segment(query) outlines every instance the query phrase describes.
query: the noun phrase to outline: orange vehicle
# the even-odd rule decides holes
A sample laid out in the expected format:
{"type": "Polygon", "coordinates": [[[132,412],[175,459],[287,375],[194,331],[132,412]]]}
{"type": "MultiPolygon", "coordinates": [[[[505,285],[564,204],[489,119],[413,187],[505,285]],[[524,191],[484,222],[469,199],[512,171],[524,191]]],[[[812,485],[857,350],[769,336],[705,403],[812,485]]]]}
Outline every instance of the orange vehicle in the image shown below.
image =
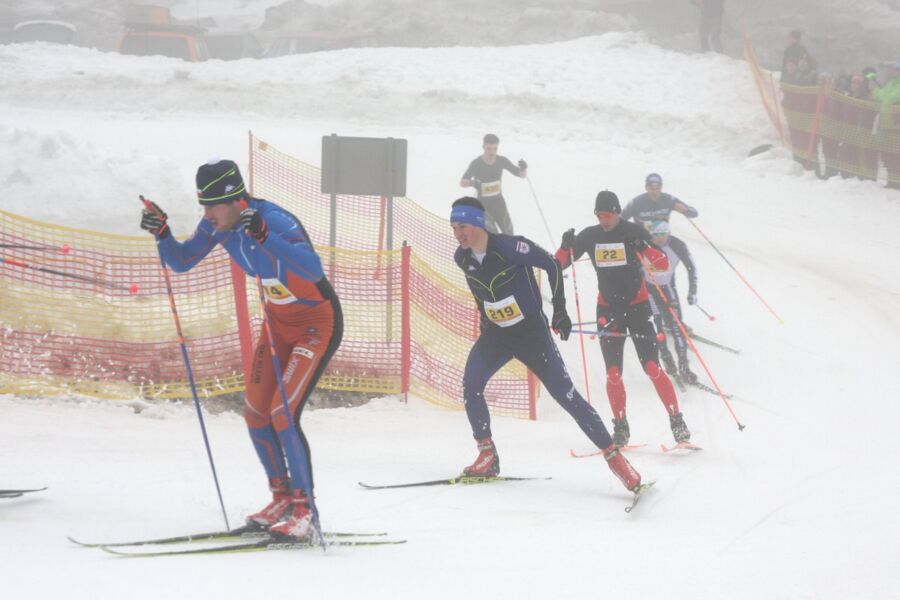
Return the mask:
{"type": "Polygon", "coordinates": [[[148,5],[132,5],[127,7],[124,29],[118,45],[118,51],[123,54],[142,56],[160,55],[181,59],[190,62],[206,61],[210,56],[204,39],[205,29],[197,26],[172,21],[168,8],[148,5]]]}

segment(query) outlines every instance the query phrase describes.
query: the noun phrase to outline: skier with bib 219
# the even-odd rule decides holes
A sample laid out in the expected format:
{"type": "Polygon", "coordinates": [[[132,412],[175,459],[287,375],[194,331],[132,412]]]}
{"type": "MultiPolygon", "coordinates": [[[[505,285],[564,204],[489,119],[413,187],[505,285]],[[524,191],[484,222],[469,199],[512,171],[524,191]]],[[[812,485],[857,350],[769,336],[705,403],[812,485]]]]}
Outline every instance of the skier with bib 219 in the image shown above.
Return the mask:
{"type": "Polygon", "coordinates": [[[615,445],[600,416],[583,398],[575,387],[551,336],[547,321],[542,311],[542,299],[532,268],[546,270],[552,295],[553,314],[549,324],[563,341],[569,337],[573,325],[567,313],[560,265],[547,252],[525,237],[489,233],[485,228],[485,209],[476,198],[464,197],[453,202],[450,219],[452,228],[459,246],[453,258],[463,273],[480,312],[481,331],[466,361],[463,382],[463,394],[466,413],[472,429],[479,453],[474,463],[464,469],[463,476],[492,478],[500,473],[499,455],[492,439],[489,411],[483,393],[490,378],[513,358],[518,359],[534,372],[554,399],[572,416],[585,434],[602,452],[609,467],[628,490],[637,492],[642,479],[615,445]]]}

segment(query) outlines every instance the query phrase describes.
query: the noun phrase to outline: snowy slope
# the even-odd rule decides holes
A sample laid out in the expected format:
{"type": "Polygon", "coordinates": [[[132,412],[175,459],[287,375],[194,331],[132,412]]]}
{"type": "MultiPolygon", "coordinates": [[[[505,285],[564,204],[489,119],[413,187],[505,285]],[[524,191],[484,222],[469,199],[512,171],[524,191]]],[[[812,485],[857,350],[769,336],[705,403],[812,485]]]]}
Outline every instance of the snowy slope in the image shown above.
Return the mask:
{"type": "MultiPolygon", "coordinates": [[[[318,163],[320,135],[390,135],[411,140],[409,195],[441,214],[461,192],[457,180],[488,130],[501,135],[501,153],[528,159],[530,176],[554,234],[591,224],[593,195],[607,186],[625,200],[641,191],[645,173],[660,171],[667,189],[700,209],[699,225],[786,321],[780,326],[693,228],[676,216],[674,232],[688,242],[700,267],[700,303],[718,317],[713,324],[689,308],[685,319],[703,334],[743,349],[740,357],[699,347],[747,430],[741,433],[719,399],[698,391],[682,396],[685,416],[704,452],[689,456],[662,455],[655,447],[670,440],[665,414],[628,348],[625,373],[633,438],[650,445],[631,454],[637,468],[660,483],[635,515],[621,512],[627,497],[599,459],[572,460],[567,449],[591,449],[575,425],[546,397],[536,423],[496,418],[494,428],[506,475],[552,475],[551,482],[364,493],[356,481],[387,482],[454,474],[475,455],[464,414],[437,409],[414,399],[407,406],[387,398],[361,408],[312,411],[303,417],[315,457],[318,500],[326,528],[389,532],[410,542],[402,547],[124,562],[67,544],[65,534],[103,539],[165,535],[219,527],[221,520],[192,407],[0,397],[0,487],[51,485],[40,497],[0,501],[0,557],[9,590],[75,598],[245,597],[288,586],[313,597],[414,598],[494,597],[891,598],[900,584],[893,547],[900,530],[891,499],[900,489],[900,477],[887,462],[900,451],[893,425],[900,416],[891,379],[900,351],[898,195],[869,182],[814,180],[778,151],[746,159],[748,149],[774,139],[743,63],[720,57],[683,55],[650,46],[637,34],[610,34],[566,43],[485,50],[465,48],[353,50],[264,61],[196,65],[37,45],[0,47],[0,181],[6,185],[0,207],[55,222],[137,235],[136,194],[145,193],[167,208],[177,233],[188,233],[197,214],[192,183],[194,168],[212,154],[233,156],[246,165],[246,130],[311,163],[318,163]]],[[[265,500],[264,481],[238,414],[207,416],[230,519],[234,523],[265,500]]],[[[551,245],[526,182],[509,178],[505,186],[517,229],[542,244],[551,245]]],[[[599,348],[588,346],[592,400],[607,419],[599,348]]],[[[577,340],[560,345],[574,377],[584,390],[577,340]]],[[[579,266],[578,279],[583,309],[593,296],[593,274],[579,266]]]]}

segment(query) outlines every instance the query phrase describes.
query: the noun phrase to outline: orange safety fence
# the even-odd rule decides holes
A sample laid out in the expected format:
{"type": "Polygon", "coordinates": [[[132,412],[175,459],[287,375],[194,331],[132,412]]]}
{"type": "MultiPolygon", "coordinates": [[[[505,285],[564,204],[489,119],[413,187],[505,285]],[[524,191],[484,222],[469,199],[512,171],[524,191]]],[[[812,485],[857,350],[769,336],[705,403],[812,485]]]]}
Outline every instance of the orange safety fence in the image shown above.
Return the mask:
{"type": "MultiPolygon", "coordinates": [[[[345,328],[343,342],[320,381],[319,389],[380,395],[410,393],[445,407],[462,408],[462,374],[467,354],[479,330],[475,305],[452,258],[456,245],[447,220],[426,211],[407,198],[395,198],[393,239],[407,246],[385,250],[386,201],[375,197],[338,196],[337,203],[337,245],[328,248],[330,198],[319,191],[319,171],[251,136],[250,181],[254,195],[281,204],[301,219],[315,244],[342,303],[345,328]]],[[[0,393],[47,395],[66,393],[109,398],[157,397],[186,399],[190,393],[152,238],[112,235],[51,225],[0,211],[0,393]]],[[[225,252],[219,247],[187,274],[170,273],[199,395],[205,397],[243,391],[243,367],[262,324],[255,283],[236,270],[225,252]]],[[[485,393],[494,414],[534,418],[536,386],[530,383],[523,365],[514,361],[495,376],[485,393]]]]}
{"type": "MultiPolygon", "coordinates": [[[[361,270],[357,279],[347,279],[339,272],[333,274],[326,270],[343,303],[351,298],[367,304],[369,312],[353,317],[345,313],[345,341],[332,361],[359,362],[364,365],[374,364],[381,349],[364,341],[347,344],[354,328],[363,327],[370,331],[385,330],[385,340],[398,341],[402,331],[387,332],[387,327],[398,327],[405,305],[409,326],[409,346],[400,358],[410,387],[403,390],[445,407],[461,408],[463,371],[468,352],[479,331],[478,314],[461,272],[452,260],[457,245],[447,218],[431,213],[407,198],[395,198],[392,202],[394,247],[405,243],[412,250],[407,272],[396,272],[402,259],[396,252],[385,252],[387,208],[386,199],[376,197],[341,195],[336,198],[336,247],[380,252],[376,256],[377,263],[361,270]],[[399,286],[391,297],[371,303],[366,286],[377,284],[399,286]],[[400,279],[405,277],[408,285],[400,286],[400,279]]],[[[300,218],[326,262],[330,227],[331,197],[320,192],[320,170],[282,152],[251,134],[249,179],[252,195],[281,204],[300,218]]],[[[536,386],[529,384],[524,366],[514,361],[495,375],[484,392],[493,413],[534,418],[536,386]]],[[[329,385],[330,368],[319,385],[329,385]]]]}
{"type": "Polygon", "coordinates": [[[900,187],[900,105],[879,102],[863,89],[857,97],[834,88],[833,79],[823,77],[818,85],[796,85],[776,80],[774,75],[761,67],[749,39],[744,37],[744,52],[764,107],[785,147],[790,150],[798,162],[825,177],[837,175],[885,181],[893,187],[900,187]]]}

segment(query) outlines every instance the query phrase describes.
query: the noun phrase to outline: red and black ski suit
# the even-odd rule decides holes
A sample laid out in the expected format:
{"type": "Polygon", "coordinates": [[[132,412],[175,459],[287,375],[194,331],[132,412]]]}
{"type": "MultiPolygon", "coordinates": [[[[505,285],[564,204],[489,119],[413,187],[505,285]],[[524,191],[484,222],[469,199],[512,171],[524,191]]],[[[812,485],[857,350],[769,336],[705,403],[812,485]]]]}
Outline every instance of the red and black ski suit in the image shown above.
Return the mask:
{"type": "Polygon", "coordinates": [[[616,226],[607,232],[599,224],[585,229],[578,234],[571,250],[560,247],[555,256],[564,268],[584,254],[588,255],[595,269],[598,283],[597,318],[600,344],[607,372],[607,393],[614,418],[623,419],[626,413],[626,393],[622,378],[624,345],[626,337],[631,337],[642,366],[654,385],[659,396],[670,415],[679,413],[678,401],[671,381],[659,365],[657,341],[643,270],[643,261],[650,263],[656,269],[665,270],[669,267],[666,254],[652,242],[651,236],[642,226],[620,219],[616,226]]]}

